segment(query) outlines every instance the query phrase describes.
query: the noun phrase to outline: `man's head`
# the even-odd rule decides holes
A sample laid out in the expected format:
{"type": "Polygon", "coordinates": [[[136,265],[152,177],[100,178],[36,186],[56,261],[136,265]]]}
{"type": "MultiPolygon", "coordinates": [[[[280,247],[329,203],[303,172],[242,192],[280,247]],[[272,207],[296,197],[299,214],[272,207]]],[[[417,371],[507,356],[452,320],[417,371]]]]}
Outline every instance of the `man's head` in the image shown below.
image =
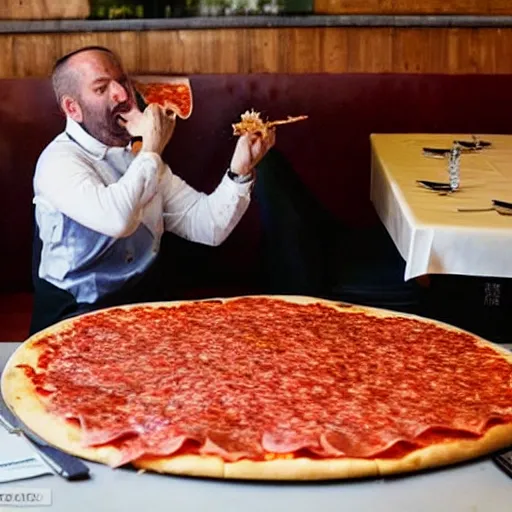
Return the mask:
{"type": "Polygon", "coordinates": [[[130,111],[135,104],[133,89],[117,57],[108,49],[101,47],[86,47],[66,55],[56,62],[52,75],[52,80],[55,93],[60,106],[66,115],[83,126],[87,132],[103,143],[110,146],[126,146],[130,140],[130,136],[126,130],[120,126],[118,122],[120,114],[130,111]]]}

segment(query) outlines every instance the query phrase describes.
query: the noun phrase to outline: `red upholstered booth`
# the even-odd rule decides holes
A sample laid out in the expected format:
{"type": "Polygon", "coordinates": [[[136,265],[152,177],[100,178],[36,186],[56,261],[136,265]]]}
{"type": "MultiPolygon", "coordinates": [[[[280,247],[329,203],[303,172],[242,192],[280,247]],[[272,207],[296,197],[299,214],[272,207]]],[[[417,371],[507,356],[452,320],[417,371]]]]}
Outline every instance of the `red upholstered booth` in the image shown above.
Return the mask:
{"type": "MultiPolygon", "coordinates": [[[[180,122],[164,156],[174,171],[200,190],[211,191],[226,168],[235,142],[231,125],[245,109],[255,108],[271,119],[307,113],[308,121],[288,126],[279,131],[277,147],[286,155],[307,187],[338,218],[351,226],[369,226],[377,220],[369,199],[370,161],[370,134],[376,132],[433,132],[512,133],[512,104],[509,100],[512,76],[472,75],[468,76],[379,74],[300,75],[262,74],[258,75],[195,75],[190,77],[194,95],[194,112],[189,120],[180,122]]],[[[45,146],[63,127],[64,121],[57,108],[48,79],[2,79],[0,85],[0,244],[0,341],[21,340],[27,335],[32,304],[31,255],[33,225],[32,180],[36,159],[45,146]]],[[[257,205],[252,204],[248,213],[225,244],[213,251],[212,261],[205,262],[218,277],[216,290],[183,290],[183,295],[191,297],[207,294],[227,295],[252,289],[251,258],[257,258],[260,239],[257,205]]]]}

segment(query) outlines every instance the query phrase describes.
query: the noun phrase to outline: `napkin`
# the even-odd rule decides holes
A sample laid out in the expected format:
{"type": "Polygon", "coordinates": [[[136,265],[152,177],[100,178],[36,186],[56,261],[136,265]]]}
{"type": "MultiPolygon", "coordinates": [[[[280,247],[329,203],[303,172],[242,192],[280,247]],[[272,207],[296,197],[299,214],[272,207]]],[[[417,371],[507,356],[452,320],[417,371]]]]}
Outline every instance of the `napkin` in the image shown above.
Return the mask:
{"type": "Polygon", "coordinates": [[[9,432],[0,425],[0,483],[10,482],[20,480],[32,478],[53,473],[49,466],[45,463],[31,443],[22,436],[9,432]]]}

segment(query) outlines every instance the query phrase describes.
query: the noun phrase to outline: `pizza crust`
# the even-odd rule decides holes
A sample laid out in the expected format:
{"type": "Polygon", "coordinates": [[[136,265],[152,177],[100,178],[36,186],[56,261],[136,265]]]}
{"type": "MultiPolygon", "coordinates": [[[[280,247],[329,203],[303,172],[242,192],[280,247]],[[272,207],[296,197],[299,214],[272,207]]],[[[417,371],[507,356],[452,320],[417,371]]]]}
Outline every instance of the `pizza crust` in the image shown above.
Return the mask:
{"type": "Polygon", "coordinates": [[[297,481],[344,479],[378,476],[378,467],[376,461],[360,459],[334,459],[314,460],[303,457],[294,459],[276,459],[268,461],[257,461],[243,460],[235,462],[225,462],[218,457],[195,455],[173,457],[164,457],[159,459],[141,458],[132,463],[135,467],[160,473],[179,474],[240,480],[270,480],[297,481]],[[215,459],[219,465],[213,463],[211,459],[215,459]]]}
{"type": "Polygon", "coordinates": [[[512,445],[512,424],[504,424],[492,427],[480,438],[476,440],[462,440],[432,445],[412,452],[400,459],[376,459],[379,470],[381,476],[415,471],[458,463],[471,460],[497,451],[512,445]]]}
{"type": "MultiPolygon", "coordinates": [[[[502,424],[491,427],[481,438],[474,440],[462,440],[437,444],[416,450],[398,459],[366,459],[348,458],[310,459],[305,457],[264,461],[243,460],[235,462],[225,462],[221,457],[205,455],[180,455],[173,457],[141,457],[131,464],[136,468],[161,473],[216,478],[254,480],[321,480],[372,477],[412,472],[467,461],[496,451],[512,445],[512,424],[502,424]]],[[[50,444],[78,457],[111,466],[116,466],[120,453],[115,447],[104,446],[91,448],[83,447],[80,442],[80,428],[48,413],[35,391],[31,381],[17,365],[26,364],[36,368],[40,350],[37,346],[38,341],[52,334],[57,334],[72,327],[74,321],[97,312],[93,312],[63,321],[34,335],[23,343],[9,359],[1,378],[1,391],[6,404],[27,427],[50,444]]],[[[259,297],[278,299],[298,304],[310,304],[319,303],[345,313],[363,313],[377,317],[393,317],[410,318],[438,326],[453,332],[467,332],[453,326],[414,315],[349,304],[310,297],[277,295],[259,297]]],[[[512,352],[470,333],[478,345],[489,348],[512,364],[512,352]]],[[[108,309],[130,309],[136,307],[175,307],[197,301],[176,301],[120,306],[108,309]]],[[[210,298],[202,301],[221,301],[226,303],[242,297],[228,298],[210,298]]]]}
{"type": "Polygon", "coordinates": [[[512,425],[499,425],[489,430],[482,438],[476,441],[466,440],[435,445],[414,451],[399,459],[357,459],[353,458],[311,459],[305,457],[293,459],[279,459],[259,462],[244,460],[232,463],[227,463],[216,457],[190,455],[175,458],[165,457],[158,459],[142,458],[134,462],[135,467],[160,473],[180,474],[231,479],[256,480],[308,480],[351,479],[384,476],[415,472],[458,463],[471,460],[509,446],[512,441],[512,425]],[[217,459],[218,465],[212,465],[211,459],[217,459]]]}

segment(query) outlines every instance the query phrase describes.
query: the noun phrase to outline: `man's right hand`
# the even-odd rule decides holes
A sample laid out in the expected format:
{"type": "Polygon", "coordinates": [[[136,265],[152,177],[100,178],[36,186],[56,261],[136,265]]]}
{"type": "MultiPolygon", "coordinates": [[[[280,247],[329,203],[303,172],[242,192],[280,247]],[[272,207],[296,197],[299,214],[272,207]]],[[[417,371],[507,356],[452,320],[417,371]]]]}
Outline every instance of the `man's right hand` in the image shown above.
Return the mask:
{"type": "Polygon", "coordinates": [[[176,121],[175,114],[167,115],[164,109],[158,105],[154,104],[150,104],[142,113],[136,109],[122,115],[126,122],[125,127],[133,137],[142,136],[142,151],[153,152],[160,155],[169,141],[173,134],[176,121]]]}

